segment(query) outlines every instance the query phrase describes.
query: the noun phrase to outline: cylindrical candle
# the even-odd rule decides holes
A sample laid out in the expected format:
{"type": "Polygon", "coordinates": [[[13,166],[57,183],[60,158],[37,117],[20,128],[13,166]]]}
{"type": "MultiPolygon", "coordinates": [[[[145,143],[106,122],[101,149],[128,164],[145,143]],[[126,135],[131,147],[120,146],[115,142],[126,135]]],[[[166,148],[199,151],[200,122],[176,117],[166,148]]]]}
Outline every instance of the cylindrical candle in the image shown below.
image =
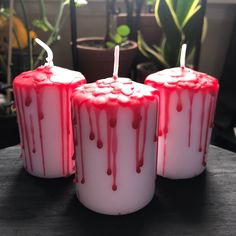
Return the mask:
{"type": "Polygon", "coordinates": [[[202,73],[183,67],[167,69],[148,76],[144,83],[160,90],[160,113],[159,120],[158,143],[158,151],[157,174],[172,179],[180,179],[193,177],[199,175],[206,167],[207,149],[213,124],[214,114],[218,90],[218,81],[214,78],[206,74],[202,73]]]}
{"type": "Polygon", "coordinates": [[[116,78],[115,77],[99,80],[94,83],[84,85],[78,88],[72,96],[72,116],[74,131],[74,137],[77,168],[76,169],[76,189],[79,200],[87,207],[94,211],[101,213],[114,215],[131,213],[138,210],[143,207],[153,198],[155,186],[156,165],[155,154],[155,148],[157,145],[155,133],[157,123],[158,101],[157,91],[149,86],[136,83],[127,78],[116,78]]]}
{"type": "Polygon", "coordinates": [[[74,88],[86,82],[84,77],[81,73],[54,66],[46,65],[38,68],[32,71],[25,72],[16,77],[13,82],[13,86],[20,134],[23,164],[26,170],[31,174],[39,177],[52,178],[67,176],[73,173],[75,169],[73,157],[74,151],[72,130],[71,117],[71,106],[70,97],[74,88]]]}

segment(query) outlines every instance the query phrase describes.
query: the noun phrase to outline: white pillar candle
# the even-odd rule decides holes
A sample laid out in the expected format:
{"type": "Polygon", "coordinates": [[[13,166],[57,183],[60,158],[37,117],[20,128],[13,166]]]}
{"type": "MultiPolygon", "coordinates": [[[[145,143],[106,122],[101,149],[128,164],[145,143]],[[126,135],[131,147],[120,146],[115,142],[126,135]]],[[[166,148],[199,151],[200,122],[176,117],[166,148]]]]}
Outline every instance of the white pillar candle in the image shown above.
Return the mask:
{"type": "Polygon", "coordinates": [[[82,204],[94,211],[101,213],[114,215],[131,213],[140,209],[150,202],[153,197],[155,188],[156,163],[155,152],[156,142],[155,133],[157,117],[158,102],[157,91],[149,86],[136,83],[127,78],[118,78],[116,73],[117,67],[116,59],[113,79],[112,77],[79,87],[72,96],[72,113],[74,128],[74,132],[76,160],[76,187],[77,195],[82,204]]]}
{"type": "Polygon", "coordinates": [[[160,114],[159,118],[158,149],[157,174],[172,179],[181,179],[193,177],[199,175],[205,169],[207,156],[207,149],[209,142],[214,118],[214,114],[218,90],[218,81],[214,78],[206,74],[194,71],[188,68],[184,67],[184,63],[183,56],[181,56],[181,67],[177,68],[167,69],[148,76],[144,83],[160,90],[160,114]]]}
{"type": "Polygon", "coordinates": [[[41,41],[37,41],[48,51],[48,63],[32,71],[25,72],[16,77],[13,82],[13,86],[20,134],[23,164],[26,170],[31,174],[39,177],[50,178],[56,178],[71,175],[74,171],[74,161],[72,158],[74,151],[71,118],[71,106],[70,97],[73,89],[78,86],[85,83],[85,79],[81,73],[54,66],[52,62],[52,53],[50,49],[44,45],[41,41]]]}

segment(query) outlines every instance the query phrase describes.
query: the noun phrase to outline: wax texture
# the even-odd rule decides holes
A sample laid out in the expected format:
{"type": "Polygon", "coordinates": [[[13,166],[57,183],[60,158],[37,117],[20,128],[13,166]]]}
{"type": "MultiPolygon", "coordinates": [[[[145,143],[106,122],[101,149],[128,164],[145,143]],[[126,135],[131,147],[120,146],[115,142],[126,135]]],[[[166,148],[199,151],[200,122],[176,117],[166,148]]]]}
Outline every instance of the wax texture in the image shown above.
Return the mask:
{"type": "Polygon", "coordinates": [[[213,123],[218,91],[219,87],[217,79],[206,74],[183,67],[168,69],[149,75],[146,79],[144,83],[160,90],[160,108],[159,119],[158,142],[158,151],[157,174],[172,179],[181,179],[194,177],[202,173],[206,166],[207,162],[207,149],[209,144],[213,123]]]}
{"type": "Polygon", "coordinates": [[[25,169],[31,174],[39,177],[48,178],[54,178],[68,176],[74,173],[74,160],[72,160],[74,151],[71,116],[71,104],[70,97],[74,89],[87,82],[81,73],[54,66],[53,67],[45,66],[41,66],[34,70],[25,72],[16,77],[13,82],[13,87],[17,112],[17,116],[19,127],[22,153],[21,155],[25,169]]]}
{"type": "Polygon", "coordinates": [[[157,144],[156,131],[157,125],[158,103],[158,91],[148,86],[136,83],[127,78],[107,78],[93,83],[84,85],[75,90],[72,96],[72,112],[74,132],[74,138],[76,154],[76,173],[75,178],[77,195],[80,201],[86,206],[92,210],[101,213],[114,215],[123,214],[127,214],[138,210],[146,205],[153,198],[155,187],[156,164],[155,151],[157,144]]]}

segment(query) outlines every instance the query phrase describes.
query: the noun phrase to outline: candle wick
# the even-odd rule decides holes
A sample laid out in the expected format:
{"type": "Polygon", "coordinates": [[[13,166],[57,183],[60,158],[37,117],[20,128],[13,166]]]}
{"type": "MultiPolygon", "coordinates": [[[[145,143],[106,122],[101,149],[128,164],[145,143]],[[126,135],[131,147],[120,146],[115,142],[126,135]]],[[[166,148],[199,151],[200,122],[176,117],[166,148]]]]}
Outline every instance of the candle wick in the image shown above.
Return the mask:
{"type": "Polygon", "coordinates": [[[119,60],[119,45],[116,45],[114,52],[114,65],[113,74],[113,78],[116,79],[118,78],[118,74],[119,60]]]}
{"type": "Polygon", "coordinates": [[[180,67],[183,68],[185,67],[185,62],[186,54],[187,44],[183,44],[181,49],[180,62],[180,67]]]}
{"type": "Polygon", "coordinates": [[[53,66],[53,55],[52,51],[49,47],[49,46],[39,39],[37,38],[35,38],[35,42],[39,44],[47,53],[47,57],[46,60],[48,62],[44,64],[48,66],[51,67],[53,66]]]}

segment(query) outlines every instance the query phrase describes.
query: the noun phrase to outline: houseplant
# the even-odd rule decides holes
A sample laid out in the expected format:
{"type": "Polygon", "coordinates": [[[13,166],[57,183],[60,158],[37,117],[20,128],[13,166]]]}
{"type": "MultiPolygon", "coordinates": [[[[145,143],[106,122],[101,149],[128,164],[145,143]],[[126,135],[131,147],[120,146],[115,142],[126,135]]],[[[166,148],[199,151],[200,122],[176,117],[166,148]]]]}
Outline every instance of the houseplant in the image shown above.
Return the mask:
{"type": "Polygon", "coordinates": [[[134,58],[137,51],[137,43],[128,39],[130,32],[130,28],[126,25],[122,25],[112,31],[111,18],[112,13],[111,8],[115,1],[113,0],[106,0],[106,32],[104,37],[98,37],[78,38],[77,42],[78,56],[79,69],[85,76],[88,82],[92,82],[102,78],[108,77],[112,76],[113,64],[113,49],[116,44],[120,45],[120,52],[119,75],[122,76],[127,77],[130,75],[130,71],[132,64],[134,58]]]}
{"type": "MultiPolygon", "coordinates": [[[[39,35],[41,29],[48,34],[47,45],[52,46],[60,39],[60,31],[66,21],[67,17],[64,10],[69,4],[69,0],[60,0],[59,9],[54,24],[47,19],[45,0],[39,0],[40,8],[39,7],[41,17],[40,19],[36,19],[29,23],[24,2],[25,1],[21,0],[16,3],[17,7],[15,11],[12,6],[11,9],[0,7],[0,148],[12,145],[19,143],[19,138],[18,129],[15,112],[11,107],[13,103],[11,88],[12,79],[18,74],[24,71],[33,69],[42,63],[41,60],[43,59],[45,51],[43,49],[37,53],[33,53],[35,48],[33,43],[33,39],[36,35],[36,33],[30,30],[33,26],[39,35]],[[17,15],[17,11],[21,12],[23,21],[17,15]],[[8,59],[12,57],[12,61],[8,59]],[[16,63],[20,61],[20,64],[16,63]]],[[[76,6],[79,7],[88,3],[84,0],[75,0],[76,6]]]]}
{"type": "MultiPolygon", "coordinates": [[[[179,0],[175,1],[165,0],[156,0],[154,12],[157,24],[162,29],[163,33],[162,39],[160,45],[155,45],[149,46],[145,41],[143,37],[141,32],[138,32],[138,47],[140,51],[144,56],[151,61],[148,63],[143,63],[137,66],[138,74],[138,80],[142,82],[148,74],[152,73],[165,68],[175,67],[179,65],[179,59],[181,47],[182,43],[186,43],[188,47],[187,51],[186,60],[186,64],[191,65],[193,61],[194,56],[196,49],[197,42],[199,39],[199,31],[197,30],[201,24],[201,13],[202,7],[199,0],[179,0]]],[[[206,33],[206,24],[203,25],[202,32],[200,30],[201,38],[203,39],[206,33]]]]}

